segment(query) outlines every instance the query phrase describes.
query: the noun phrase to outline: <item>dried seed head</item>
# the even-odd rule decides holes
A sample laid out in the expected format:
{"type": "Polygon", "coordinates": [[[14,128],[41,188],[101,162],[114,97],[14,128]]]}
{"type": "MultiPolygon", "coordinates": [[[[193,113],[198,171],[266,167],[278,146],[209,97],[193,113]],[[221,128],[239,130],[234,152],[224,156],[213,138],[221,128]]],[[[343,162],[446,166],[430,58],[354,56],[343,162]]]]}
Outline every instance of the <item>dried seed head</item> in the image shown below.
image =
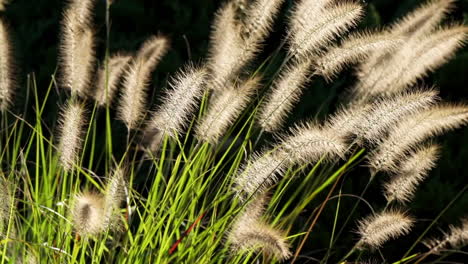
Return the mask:
{"type": "Polygon", "coordinates": [[[450,226],[449,232],[442,237],[444,238],[438,239],[431,239],[423,241],[423,244],[427,246],[431,250],[428,252],[435,254],[440,254],[444,251],[450,248],[457,249],[464,247],[468,244],[468,218],[465,218],[460,221],[462,222],[460,226],[450,226]]]}
{"type": "Polygon", "coordinates": [[[358,232],[361,237],[357,245],[358,248],[367,248],[376,249],[382,246],[386,242],[391,239],[394,239],[404,235],[408,234],[413,225],[414,220],[405,213],[397,210],[393,210],[391,211],[386,211],[376,215],[372,215],[359,221],[358,232]]]}
{"type": "Polygon", "coordinates": [[[107,230],[107,223],[104,211],[104,197],[100,194],[86,192],[75,196],[72,208],[72,214],[75,230],[79,235],[84,236],[97,235],[107,230]]]}
{"type": "Polygon", "coordinates": [[[111,228],[116,229],[120,229],[120,209],[122,204],[126,198],[126,192],[125,169],[118,167],[113,172],[108,182],[106,187],[106,191],[104,199],[104,212],[107,224],[111,228]]]}
{"type": "Polygon", "coordinates": [[[159,36],[153,36],[144,43],[130,64],[124,75],[122,96],[119,104],[118,113],[118,118],[124,122],[128,129],[135,129],[139,124],[145,112],[146,100],[146,91],[151,78],[151,74],[163,56],[167,51],[169,47],[169,42],[165,37],[159,36]]]}
{"type": "Polygon", "coordinates": [[[270,186],[277,182],[278,178],[282,176],[288,164],[288,154],[280,150],[274,150],[270,151],[265,151],[262,153],[255,153],[246,165],[245,163],[234,179],[235,185],[235,190],[238,194],[238,198],[243,199],[247,198],[256,193],[262,193],[270,186]]]}
{"type": "MultiPolygon", "coordinates": [[[[0,112],[5,111],[11,103],[13,97],[13,93],[15,84],[13,76],[12,68],[13,64],[12,49],[10,41],[8,29],[5,22],[0,17],[0,112]]],[[[0,3],[0,11],[2,6],[0,3]]]]}
{"type": "Polygon", "coordinates": [[[98,73],[96,89],[94,96],[96,101],[99,106],[109,106],[112,101],[117,90],[118,85],[121,78],[122,74],[127,66],[131,59],[131,56],[125,55],[117,54],[110,57],[108,61],[108,74],[106,71],[104,62],[98,73]]]}
{"type": "Polygon", "coordinates": [[[453,7],[455,0],[430,0],[425,3],[416,9],[399,20],[391,26],[390,30],[392,34],[405,36],[410,37],[418,37],[427,33],[431,32],[446,16],[450,12],[453,7]]]}
{"type": "Polygon", "coordinates": [[[60,162],[64,169],[68,171],[72,169],[78,162],[80,151],[81,151],[84,131],[84,126],[86,121],[84,104],[74,101],[70,101],[62,111],[59,121],[59,130],[60,134],[58,148],[60,162]]]}
{"type": "Polygon", "coordinates": [[[196,128],[196,137],[200,140],[216,144],[226,132],[235,122],[242,112],[247,106],[251,100],[254,94],[260,88],[260,77],[256,76],[249,79],[248,80],[237,85],[233,85],[226,89],[215,91],[209,105],[207,112],[196,128]]]}
{"type": "Polygon", "coordinates": [[[189,66],[177,74],[173,79],[171,84],[172,90],[168,90],[160,106],[153,114],[148,126],[149,130],[156,130],[163,135],[167,135],[171,137],[175,138],[182,133],[184,129],[188,124],[198,103],[204,92],[205,86],[204,87],[207,72],[205,68],[197,68],[189,66]]]}
{"type": "Polygon", "coordinates": [[[62,75],[62,80],[64,87],[70,89],[73,94],[79,95],[84,97],[90,94],[89,88],[95,61],[94,41],[94,33],[91,27],[91,11],[94,0],[86,0],[82,1],[74,0],[70,3],[64,14],[62,25],[60,52],[60,60],[62,75]]]}
{"type": "Polygon", "coordinates": [[[420,143],[430,137],[438,135],[450,130],[458,128],[464,125],[468,124],[468,105],[442,104],[405,118],[390,130],[388,137],[380,141],[377,148],[371,152],[368,159],[371,167],[376,171],[381,171],[398,172],[399,168],[398,164],[407,152],[412,149],[420,143]]]}
{"type": "MultiPolygon", "coordinates": [[[[294,10],[290,20],[289,33],[289,52],[299,57],[303,58],[308,55],[315,53],[336,37],[351,27],[355,25],[357,20],[363,15],[363,7],[358,3],[347,1],[337,4],[329,5],[323,4],[316,8],[315,0],[302,0],[294,10]],[[311,14],[308,9],[314,10],[314,14],[311,14]]],[[[319,3],[324,3],[327,1],[319,1],[319,3]]]]}
{"type": "Polygon", "coordinates": [[[386,131],[399,121],[407,116],[421,111],[430,107],[438,99],[436,90],[428,90],[426,91],[417,91],[404,93],[390,98],[385,98],[374,102],[369,111],[362,116],[362,120],[356,123],[355,132],[359,143],[361,144],[365,142],[376,143],[385,135],[386,131]]]}
{"type": "Polygon", "coordinates": [[[280,74],[279,78],[272,83],[273,89],[267,96],[264,103],[261,104],[258,120],[259,124],[265,131],[272,132],[279,130],[285,121],[288,114],[299,100],[306,83],[311,75],[311,67],[312,61],[308,59],[301,61],[297,61],[287,67],[280,74]]]}
{"type": "Polygon", "coordinates": [[[315,163],[321,159],[327,160],[334,159],[337,157],[344,157],[347,148],[347,144],[345,140],[332,130],[326,128],[322,128],[314,124],[308,123],[297,126],[290,131],[290,136],[283,136],[279,147],[285,152],[288,153],[289,161],[290,163],[303,164],[315,163]]]}
{"type": "Polygon", "coordinates": [[[384,95],[389,95],[403,91],[413,86],[420,79],[436,69],[448,61],[465,42],[468,35],[468,27],[453,25],[416,38],[411,38],[405,41],[403,45],[394,51],[395,53],[384,55],[376,65],[369,69],[365,69],[359,73],[359,79],[354,90],[354,100],[361,102],[373,97],[384,95]]]}
{"type": "Polygon", "coordinates": [[[413,152],[404,160],[400,163],[400,170],[397,175],[393,175],[389,181],[384,184],[384,193],[385,197],[389,203],[395,200],[402,203],[409,202],[412,198],[418,186],[426,177],[428,173],[435,165],[435,161],[437,160],[440,149],[438,145],[431,145],[429,146],[422,147],[413,152]]]}
{"type": "Polygon", "coordinates": [[[5,179],[4,180],[3,175],[0,175],[0,238],[4,238],[5,234],[8,224],[10,218],[11,208],[12,198],[9,186],[9,182],[5,179]]]}
{"type": "Polygon", "coordinates": [[[375,51],[383,52],[387,53],[395,49],[398,45],[402,43],[403,39],[400,37],[383,32],[372,33],[370,32],[364,32],[351,35],[340,46],[332,47],[314,63],[316,66],[315,73],[324,77],[329,81],[333,78],[347,65],[365,60],[367,58],[375,51]]]}
{"type": "Polygon", "coordinates": [[[228,236],[228,240],[231,244],[232,250],[236,253],[243,250],[250,251],[259,249],[266,254],[274,256],[280,260],[284,260],[290,257],[289,245],[286,241],[282,232],[264,223],[261,219],[267,199],[265,193],[260,195],[253,198],[253,199],[237,217],[233,223],[228,236]]]}
{"type": "Polygon", "coordinates": [[[5,9],[5,5],[6,5],[8,4],[10,0],[0,0],[0,11],[6,10],[5,9]]]}

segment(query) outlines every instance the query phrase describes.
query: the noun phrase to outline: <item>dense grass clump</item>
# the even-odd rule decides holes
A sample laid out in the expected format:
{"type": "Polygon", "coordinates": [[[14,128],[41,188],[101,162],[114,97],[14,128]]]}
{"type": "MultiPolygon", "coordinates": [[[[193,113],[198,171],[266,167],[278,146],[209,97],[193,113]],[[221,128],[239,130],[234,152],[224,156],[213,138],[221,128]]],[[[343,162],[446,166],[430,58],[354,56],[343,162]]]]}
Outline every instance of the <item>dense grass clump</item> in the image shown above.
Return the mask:
{"type": "Polygon", "coordinates": [[[291,9],[286,9],[282,0],[227,0],[215,15],[207,60],[188,63],[169,80],[155,107],[148,107],[153,74],[171,46],[166,35],[151,35],[136,52],[122,51],[110,53],[110,0],[106,1],[106,43],[104,56],[100,57],[94,17],[95,0],[69,0],[64,9],[57,67],[48,87],[37,87],[34,75],[20,76],[14,68],[15,48],[10,40],[12,32],[0,17],[0,110],[2,114],[0,137],[0,256],[3,263],[278,263],[367,263],[374,258],[379,263],[418,263],[459,257],[468,240],[466,218],[437,239],[427,235],[445,212],[468,188],[463,187],[433,220],[420,219],[411,205],[420,185],[436,166],[444,148],[432,138],[468,124],[468,105],[462,102],[445,102],[437,88],[421,85],[421,79],[449,60],[467,40],[467,26],[445,19],[454,6],[454,1],[432,0],[387,27],[350,32],[365,15],[365,5],[358,1],[316,0],[296,0],[291,9]],[[287,119],[307,88],[319,79],[332,83],[342,71],[355,65],[356,80],[343,95],[334,112],[325,118],[309,118],[289,127],[287,119]],[[283,41],[274,52],[262,60],[260,54],[279,14],[287,11],[283,41]],[[44,119],[54,92],[64,96],[54,127],[48,126],[44,119]],[[22,114],[12,110],[18,85],[27,85],[27,106],[22,114]],[[366,194],[380,187],[384,191],[376,201],[367,201],[366,194]],[[349,181],[359,186],[360,194],[345,193],[349,181]],[[414,231],[415,239],[398,244],[414,231]]]}

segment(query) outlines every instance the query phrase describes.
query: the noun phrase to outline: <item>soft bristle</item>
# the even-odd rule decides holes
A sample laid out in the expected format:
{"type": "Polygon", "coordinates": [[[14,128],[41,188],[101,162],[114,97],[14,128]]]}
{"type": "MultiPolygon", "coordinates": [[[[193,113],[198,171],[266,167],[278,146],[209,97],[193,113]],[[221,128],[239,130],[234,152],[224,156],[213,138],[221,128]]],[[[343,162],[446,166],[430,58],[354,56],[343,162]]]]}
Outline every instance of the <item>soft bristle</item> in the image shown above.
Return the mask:
{"type": "Polygon", "coordinates": [[[370,166],[376,171],[398,171],[398,163],[407,151],[410,150],[421,142],[430,137],[442,134],[447,131],[455,129],[464,125],[468,124],[468,105],[462,105],[442,104],[403,119],[398,125],[391,129],[388,137],[384,139],[379,143],[378,148],[373,151],[368,158],[370,166]]]}
{"type": "Polygon", "coordinates": [[[446,16],[451,10],[454,4],[455,0],[432,0],[428,1],[416,9],[399,20],[391,26],[390,30],[393,34],[411,37],[417,37],[428,33],[434,29],[446,16]]]}
{"type": "Polygon", "coordinates": [[[118,113],[118,117],[124,122],[128,129],[135,129],[140,123],[145,112],[146,100],[146,91],[151,78],[151,74],[157,65],[169,48],[169,42],[165,37],[159,36],[153,36],[144,42],[142,46],[130,64],[124,75],[122,96],[119,104],[118,113]]]}
{"type": "Polygon", "coordinates": [[[270,31],[273,23],[273,21],[279,10],[284,0],[256,0],[251,4],[247,7],[245,14],[245,19],[242,20],[242,26],[243,38],[247,45],[257,45],[263,41],[266,37],[270,31]]]}
{"type": "Polygon", "coordinates": [[[356,123],[355,133],[359,143],[363,143],[367,142],[372,143],[376,143],[384,136],[386,131],[399,121],[408,115],[416,113],[428,108],[435,103],[438,98],[436,90],[428,90],[426,91],[417,91],[405,93],[389,98],[384,98],[375,102],[368,112],[362,116],[362,120],[356,123]]]}
{"type": "Polygon", "coordinates": [[[86,122],[85,115],[85,108],[82,103],[70,101],[62,111],[59,122],[60,129],[59,130],[60,134],[59,141],[58,150],[60,162],[64,169],[68,171],[77,165],[80,152],[82,148],[84,130],[84,126],[86,122]]]}
{"type": "Polygon", "coordinates": [[[13,65],[12,56],[12,49],[10,41],[9,34],[7,27],[4,21],[0,17],[0,112],[5,111],[11,103],[13,98],[14,82],[12,72],[12,63],[13,65]]]}
{"type": "Polygon", "coordinates": [[[108,182],[106,187],[106,191],[104,199],[105,216],[106,220],[108,226],[114,228],[120,228],[120,209],[122,204],[126,199],[126,194],[125,187],[126,189],[125,173],[125,169],[119,167],[114,170],[108,182]]]}
{"type": "Polygon", "coordinates": [[[447,62],[455,53],[458,49],[464,45],[467,36],[468,28],[464,26],[459,26],[455,25],[440,29],[429,34],[414,38],[407,39],[402,46],[396,49],[395,53],[386,55],[375,65],[369,69],[365,69],[359,73],[359,80],[355,88],[355,100],[361,101],[384,94],[385,95],[391,95],[406,90],[414,85],[417,81],[447,62]]]}
{"type": "Polygon", "coordinates": [[[245,164],[234,178],[235,186],[235,190],[238,194],[238,198],[243,199],[257,193],[262,193],[269,187],[277,182],[278,178],[282,176],[288,164],[289,166],[287,153],[280,150],[273,150],[271,151],[265,151],[262,153],[257,153],[252,156],[249,161],[245,164]]]}
{"type": "Polygon", "coordinates": [[[116,93],[119,82],[124,71],[131,59],[131,56],[125,55],[117,54],[109,58],[107,68],[108,66],[107,73],[104,62],[99,70],[98,75],[96,89],[94,96],[96,101],[99,106],[108,106],[112,101],[116,93]]]}
{"type": "Polygon", "coordinates": [[[251,251],[259,249],[266,254],[274,256],[279,260],[284,260],[290,257],[289,245],[286,241],[282,232],[268,225],[261,219],[267,199],[266,194],[262,194],[254,197],[246,206],[233,223],[228,236],[228,241],[231,243],[232,249],[236,254],[239,251],[251,251]]]}
{"type": "Polygon", "coordinates": [[[236,20],[236,11],[232,4],[228,3],[219,10],[215,16],[212,30],[208,64],[212,79],[211,88],[216,89],[223,88],[225,83],[229,81],[231,76],[236,75],[245,63],[239,58],[251,59],[247,57],[243,57],[243,45],[240,30],[236,20]]]}
{"type": "Polygon", "coordinates": [[[357,248],[367,248],[376,249],[381,247],[386,242],[391,239],[394,239],[409,233],[415,221],[405,213],[397,210],[391,210],[367,217],[359,221],[358,232],[361,238],[357,244],[357,248]]]}
{"type": "Polygon", "coordinates": [[[0,175],[0,239],[4,238],[7,226],[10,219],[11,205],[12,200],[11,199],[9,186],[9,182],[5,179],[4,180],[3,175],[0,175]]]}
{"type": "Polygon", "coordinates": [[[324,77],[329,81],[333,78],[347,65],[355,63],[364,60],[376,51],[387,53],[395,49],[402,41],[402,39],[394,35],[383,32],[373,33],[365,32],[354,34],[349,37],[339,46],[331,48],[315,62],[316,66],[315,73],[324,77]]]}
{"type": "Polygon", "coordinates": [[[322,159],[327,160],[331,160],[337,157],[344,157],[347,147],[346,141],[337,133],[332,130],[326,128],[322,128],[314,124],[304,124],[295,127],[288,135],[283,137],[280,143],[281,149],[287,153],[291,163],[304,164],[314,163],[322,159]]]}
{"type": "Polygon", "coordinates": [[[64,87],[70,89],[72,93],[84,97],[90,95],[90,86],[95,60],[95,52],[94,48],[95,42],[94,38],[94,33],[91,27],[91,11],[94,1],[90,0],[81,1],[73,0],[69,5],[65,12],[63,21],[61,38],[60,57],[62,76],[62,80],[64,87]]]}
{"type": "Polygon", "coordinates": [[[429,252],[433,254],[440,254],[447,250],[451,249],[460,249],[468,244],[468,217],[461,220],[461,226],[450,226],[450,231],[446,234],[440,239],[431,239],[423,241],[423,244],[427,246],[430,250],[429,252]]]}
{"type": "Polygon", "coordinates": [[[300,57],[306,56],[317,51],[332,40],[337,36],[356,24],[356,21],[363,15],[363,8],[359,3],[345,1],[345,2],[328,6],[325,8],[320,8],[315,14],[299,11],[296,8],[291,18],[290,25],[289,49],[290,53],[300,57]]]}
{"type": "Polygon", "coordinates": [[[305,60],[303,61],[294,63],[281,72],[279,79],[275,80],[272,85],[273,87],[271,93],[267,95],[265,102],[262,103],[258,119],[259,124],[265,131],[272,132],[279,130],[285,121],[288,114],[292,109],[295,103],[299,100],[306,83],[310,76],[311,72],[311,60],[305,60]]]}
{"type": "Polygon", "coordinates": [[[384,184],[384,195],[388,202],[397,201],[402,203],[409,202],[413,197],[418,186],[426,177],[429,171],[434,167],[440,151],[439,146],[435,145],[422,147],[413,152],[404,160],[400,163],[400,170],[397,175],[393,175],[389,181],[384,184]]]}
{"type": "Polygon", "coordinates": [[[97,235],[105,231],[107,227],[106,222],[104,211],[104,197],[99,194],[86,192],[75,196],[72,207],[72,213],[74,228],[77,233],[82,236],[88,236],[97,235]]]}
{"type": "Polygon", "coordinates": [[[160,106],[153,114],[148,126],[149,129],[156,130],[160,133],[177,139],[177,135],[182,133],[190,120],[199,101],[205,89],[205,82],[207,73],[205,68],[196,68],[190,66],[178,73],[173,79],[171,83],[172,90],[167,91],[160,106]]]}
{"type": "Polygon", "coordinates": [[[232,126],[251,100],[254,94],[260,86],[260,77],[253,77],[244,82],[234,86],[215,92],[214,97],[210,100],[209,107],[206,114],[196,128],[196,137],[203,141],[209,142],[215,145],[226,132],[230,126],[232,126]]]}

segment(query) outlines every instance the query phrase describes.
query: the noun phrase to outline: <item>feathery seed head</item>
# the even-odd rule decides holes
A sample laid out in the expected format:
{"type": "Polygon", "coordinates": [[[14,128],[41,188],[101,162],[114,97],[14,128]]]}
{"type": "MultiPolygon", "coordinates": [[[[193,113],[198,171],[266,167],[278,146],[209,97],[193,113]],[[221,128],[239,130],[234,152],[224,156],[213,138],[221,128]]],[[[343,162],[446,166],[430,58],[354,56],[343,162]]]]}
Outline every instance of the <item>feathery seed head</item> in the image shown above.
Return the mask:
{"type": "Polygon", "coordinates": [[[372,33],[368,32],[354,34],[346,39],[340,46],[330,48],[326,53],[317,60],[315,73],[324,77],[329,81],[337,75],[346,65],[358,62],[363,60],[370,56],[376,50],[387,53],[395,49],[398,45],[402,43],[402,38],[383,32],[372,33]]]}
{"type": "Polygon", "coordinates": [[[99,106],[109,106],[113,99],[117,89],[119,81],[121,76],[131,59],[131,56],[118,54],[110,57],[108,61],[108,77],[105,67],[106,67],[104,63],[99,70],[98,74],[97,85],[94,97],[99,106]]]}
{"type": "Polygon", "coordinates": [[[4,233],[9,221],[10,217],[11,206],[12,198],[10,193],[9,184],[7,180],[3,178],[3,175],[0,175],[0,238],[4,238],[4,233]]]}
{"type": "Polygon", "coordinates": [[[428,1],[404,17],[400,19],[390,27],[390,32],[396,35],[401,35],[411,37],[416,37],[421,36],[433,30],[445,17],[452,9],[454,5],[455,0],[432,0],[428,1]]]}
{"type": "Polygon", "coordinates": [[[215,92],[211,100],[206,114],[198,124],[196,128],[196,137],[200,140],[216,144],[226,132],[235,122],[242,112],[247,106],[251,100],[254,93],[259,89],[261,77],[255,76],[239,84],[230,86],[222,90],[215,91],[215,92]]]}
{"type": "Polygon", "coordinates": [[[279,261],[288,259],[291,255],[289,248],[290,246],[286,241],[283,234],[279,231],[264,224],[265,223],[256,222],[247,226],[239,226],[231,231],[229,235],[229,242],[230,240],[233,252],[242,251],[252,251],[258,249],[270,256],[275,256],[279,261]]]}
{"type": "Polygon", "coordinates": [[[360,144],[366,142],[375,143],[384,136],[387,130],[402,119],[411,114],[417,113],[432,106],[438,98],[436,90],[429,90],[425,91],[418,91],[402,93],[391,98],[385,98],[375,101],[369,111],[362,116],[362,120],[356,123],[355,133],[360,144]]]}
{"type": "Polygon", "coordinates": [[[380,141],[378,148],[372,151],[368,158],[370,166],[377,171],[383,171],[398,172],[399,168],[398,163],[407,152],[416,146],[421,142],[430,137],[441,134],[447,131],[455,129],[468,124],[468,106],[460,104],[442,104],[405,118],[390,130],[388,137],[380,141]]]}
{"type": "Polygon", "coordinates": [[[118,167],[113,172],[107,184],[106,188],[106,192],[104,198],[104,202],[105,218],[108,226],[117,229],[120,227],[120,210],[122,203],[126,198],[126,194],[125,187],[126,189],[125,174],[125,169],[118,167]]]}
{"type": "Polygon", "coordinates": [[[274,256],[280,260],[284,260],[290,257],[289,245],[286,241],[282,232],[269,226],[261,220],[268,198],[266,194],[262,192],[262,194],[255,196],[245,207],[239,215],[238,215],[233,223],[228,236],[228,240],[231,244],[232,250],[236,252],[245,250],[250,251],[255,250],[260,248],[263,252],[274,256]]]}
{"type": "MultiPolygon", "coordinates": [[[[12,58],[12,48],[10,42],[9,35],[6,23],[0,17],[0,112],[5,111],[10,104],[13,98],[14,82],[12,70],[13,59],[12,58]]],[[[0,5],[0,11],[1,9],[1,3],[0,5]]]]}
{"type": "MultiPolygon", "coordinates": [[[[290,20],[289,45],[289,52],[299,57],[303,57],[315,53],[337,36],[356,24],[356,22],[363,14],[363,7],[356,2],[346,1],[341,3],[313,9],[315,12],[313,15],[300,9],[300,6],[294,10],[290,20]]],[[[314,2],[313,0],[303,0],[302,5],[304,1],[314,2]]]]}
{"type": "Polygon", "coordinates": [[[365,64],[361,69],[358,75],[359,79],[355,87],[355,91],[354,98],[358,101],[364,101],[370,98],[383,95],[391,95],[405,90],[412,86],[420,79],[436,69],[448,61],[461,46],[463,46],[466,40],[468,27],[462,26],[452,25],[421,36],[407,39],[394,53],[382,55],[374,64],[370,65],[365,64]]]}
{"type": "Polygon", "coordinates": [[[397,201],[402,203],[409,202],[413,197],[418,185],[425,179],[429,171],[434,167],[440,151],[440,147],[436,145],[429,145],[418,149],[410,154],[407,159],[401,162],[400,167],[401,171],[396,174],[398,175],[393,175],[389,181],[384,184],[384,196],[388,202],[397,201]]]}
{"type": "Polygon", "coordinates": [[[279,79],[275,80],[272,85],[273,87],[271,93],[267,97],[264,103],[261,104],[258,120],[259,124],[265,131],[272,132],[279,130],[285,121],[288,113],[291,111],[295,103],[299,101],[303,89],[311,74],[311,69],[312,60],[307,59],[302,61],[296,61],[280,73],[279,79]]]}
{"type": "Polygon", "coordinates": [[[383,211],[379,214],[369,216],[359,221],[358,232],[361,238],[357,244],[357,248],[368,248],[375,249],[380,248],[383,244],[389,240],[408,234],[413,225],[414,221],[412,218],[405,213],[397,210],[383,211]]]}
{"type": "Polygon", "coordinates": [[[169,42],[165,37],[159,36],[153,36],[143,43],[141,48],[131,62],[124,75],[122,96],[120,102],[118,110],[118,118],[124,122],[128,129],[134,129],[138,126],[145,111],[146,99],[146,91],[151,78],[151,74],[158,63],[167,51],[169,47],[169,42]]]}
{"type": "Polygon", "coordinates": [[[277,182],[278,178],[282,176],[288,165],[288,158],[287,153],[281,150],[272,150],[270,151],[264,151],[261,153],[254,153],[247,163],[247,164],[242,165],[241,169],[234,178],[234,189],[237,193],[237,197],[242,200],[256,193],[263,193],[268,188],[277,182]]]}
{"type": "Polygon", "coordinates": [[[273,21],[281,6],[284,0],[257,0],[252,2],[248,8],[245,12],[245,19],[241,20],[242,24],[241,29],[243,34],[243,38],[247,45],[257,45],[264,40],[270,31],[273,24],[273,21]]]}
{"type": "Polygon", "coordinates": [[[423,244],[427,246],[430,250],[430,253],[437,254],[441,254],[444,250],[448,250],[450,247],[454,249],[458,249],[463,247],[468,244],[468,218],[465,218],[460,221],[462,222],[460,226],[450,226],[450,231],[441,239],[431,239],[423,241],[423,244]]]}
{"type": "Polygon", "coordinates": [[[75,230],[79,235],[84,236],[97,235],[105,231],[107,227],[106,225],[107,223],[104,211],[104,197],[100,194],[85,192],[75,196],[72,208],[72,214],[75,230]]]}
{"type": "Polygon", "coordinates": [[[176,138],[178,134],[181,134],[191,118],[196,107],[205,90],[205,83],[207,72],[205,68],[196,68],[192,66],[188,66],[173,78],[171,84],[172,90],[167,91],[162,103],[160,107],[154,112],[150,121],[149,122],[149,129],[156,130],[171,137],[176,138]]]}
{"type": "Polygon", "coordinates": [[[84,104],[75,101],[71,101],[63,108],[59,121],[59,132],[60,134],[58,148],[60,162],[64,169],[68,171],[72,169],[77,164],[82,145],[84,130],[84,126],[86,122],[85,115],[85,108],[84,104]]]}
{"type": "Polygon", "coordinates": [[[282,150],[288,154],[289,160],[291,163],[302,164],[314,163],[322,159],[329,160],[338,157],[344,157],[347,148],[347,144],[344,138],[340,137],[336,132],[325,127],[320,127],[314,124],[306,123],[308,124],[299,125],[292,129],[289,136],[283,136],[280,145],[282,150]]]}
{"type": "Polygon", "coordinates": [[[60,60],[62,75],[62,80],[64,87],[70,89],[72,93],[85,97],[89,94],[90,83],[95,61],[94,40],[94,33],[91,26],[91,12],[94,2],[93,0],[86,0],[82,1],[74,0],[70,3],[64,14],[62,25],[60,52],[60,60]]]}

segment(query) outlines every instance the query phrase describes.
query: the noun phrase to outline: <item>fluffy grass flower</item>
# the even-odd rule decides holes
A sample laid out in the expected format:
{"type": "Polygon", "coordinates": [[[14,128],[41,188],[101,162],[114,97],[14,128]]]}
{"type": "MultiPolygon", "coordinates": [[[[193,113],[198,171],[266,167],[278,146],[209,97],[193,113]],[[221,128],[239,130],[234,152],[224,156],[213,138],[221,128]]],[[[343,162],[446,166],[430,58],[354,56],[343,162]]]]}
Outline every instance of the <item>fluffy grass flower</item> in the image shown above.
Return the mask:
{"type": "Polygon", "coordinates": [[[13,93],[15,84],[12,70],[13,64],[12,49],[9,36],[9,31],[7,26],[3,19],[0,18],[0,111],[2,112],[6,110],[11,103],[13,97],[13,93]]]}
{"type": "Polygon", "coordinates": [[[59,130],[60,134],[58,146],[59,160],[64,169],[68,171],[77,165],[83,141],[84,127],[86,123],[86,119],[85,115],[86,113],[84,104],[77,101],[70,101],[65,106],[62,111],[59,122],[59,130]]]}
{"type": "Polygon", "coordinates": [[[97,235],[105,231],[107,227],[107,221],[104,210],[104,196],[100,194],[87,192],[76,195],[74,198],[71,213],[72,215],[74,228],[78,235],[86,237],[97,235]]]}
{"type": "Polygon", "coordinates": [[[429,253],[434,254],[441,254],[444,250],[448,250],[450,248],[456,249],[464,247],[468,244],[468,217],[461,220],[461,226],[450,226],[449,232],[444,235],[441,239],[429,239],[422,242],[430,249],[429,253]]]}
{"type": "Polygon", "coordinates": [[[383,244],[389,240],[408,234],[412,227],[414,222],[414,220],[405,213],[397,210],[393,210],[389,211],[385,211],[378,214],[367,217],[359,221],[358,230],[358,234],[360,235],[360,239],[356,245],[357,248],[368,248],[375,249],[380,248],[383,244]]]}
{"type": "Polygon", "coordinates": [[[97,82],[96,87],[97,88],[94,94],[94,98],[99,106],[109,106],[113,99],[116,93],[118,86],[120,80],[123,74],[131,59],[130,55],[115,54],[109,58],[107,67],[108,67],[107,74],[105,67],[105,63],[101,66],[98,72],[97,82]]]}

